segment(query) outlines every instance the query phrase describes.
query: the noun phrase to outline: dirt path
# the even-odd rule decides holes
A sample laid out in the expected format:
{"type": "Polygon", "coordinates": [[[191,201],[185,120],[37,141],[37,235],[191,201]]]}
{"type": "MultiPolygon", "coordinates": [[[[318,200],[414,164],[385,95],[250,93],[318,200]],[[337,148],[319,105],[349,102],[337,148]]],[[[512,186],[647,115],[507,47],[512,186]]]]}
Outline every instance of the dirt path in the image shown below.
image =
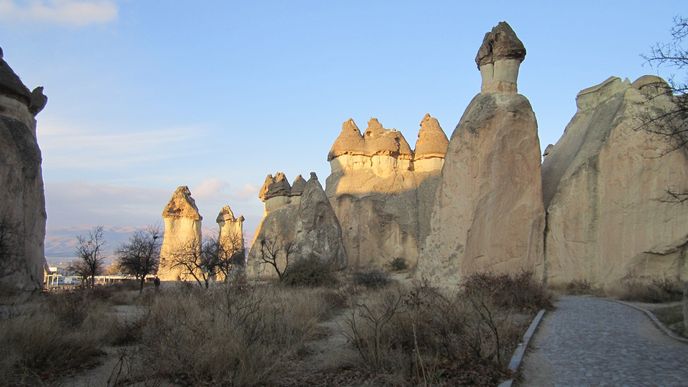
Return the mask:
{"type": "Polygon", "coordinates": [[[581,385],[626,385],[630,386],[641,385],[683,386],[688,385],[688,345],[670,339],[658,330],[644,314],[633,308],[608,300],[591,297],[568,296],[560,298],[556,310],[547,314],[537,332],[523,367],[523,386],[581,385]]]}

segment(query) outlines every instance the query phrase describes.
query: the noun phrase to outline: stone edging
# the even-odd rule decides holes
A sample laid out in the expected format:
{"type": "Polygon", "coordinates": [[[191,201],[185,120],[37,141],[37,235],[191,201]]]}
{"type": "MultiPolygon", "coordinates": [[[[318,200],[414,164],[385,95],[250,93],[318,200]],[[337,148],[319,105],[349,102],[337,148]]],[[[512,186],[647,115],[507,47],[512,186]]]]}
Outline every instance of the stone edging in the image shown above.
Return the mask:
{"type": "MultiPolygon", "coordinates": [[[[527,348],[545,313],[545,309],[541,309],[534,318],[523,337],[522,341],[515,350],[508,365],[508,369],[514,374],[518,371],[524,357],[527,348]]],[[[511,387],[514,380],[513,378],[500,383],[498,387],[511,387]]]]}
{"type": "Polygon", "coordinates": [[[622,304],[635,309],[644,313],[652,322],[656,327],[666,335],[671,338],[675,340],[683,343],[688,344],[688,339],[679,336],[672,331],[661,322],[657,318],[652,312],[646,309],[636,305],[623,301],[612,299],[607,299],[607,300],[622,304]]]}

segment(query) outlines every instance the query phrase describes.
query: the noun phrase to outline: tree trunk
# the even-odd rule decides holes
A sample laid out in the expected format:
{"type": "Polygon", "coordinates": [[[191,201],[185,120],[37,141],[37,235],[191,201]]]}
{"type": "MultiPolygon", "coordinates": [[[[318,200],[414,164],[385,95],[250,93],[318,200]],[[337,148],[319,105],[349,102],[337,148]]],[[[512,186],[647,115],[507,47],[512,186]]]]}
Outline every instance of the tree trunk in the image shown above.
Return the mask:
{"type": "Polygon", "coordinates": [[[139,293],[141,294],[143,290],[145,280],[145,276],[141,276],[140,281],[140,288],[139,293]]]}

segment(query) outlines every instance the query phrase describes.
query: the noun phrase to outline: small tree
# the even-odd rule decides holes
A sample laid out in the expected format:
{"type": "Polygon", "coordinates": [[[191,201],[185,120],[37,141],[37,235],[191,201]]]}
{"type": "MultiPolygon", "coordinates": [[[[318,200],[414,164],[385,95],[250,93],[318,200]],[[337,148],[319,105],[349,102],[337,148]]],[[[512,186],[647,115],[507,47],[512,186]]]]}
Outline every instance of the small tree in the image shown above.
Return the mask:
{"type": "Polygon", "coordinates": [[[207,254],[213,256],[208,261],[215,261],[215,271],[216,275],[222,277],[223,282],[227,282],[235,267],[244,265],[245,255],[245,251],[243,248],[243,241],[241,235],[232,234],[234,235],[225,236],[221,238],[208,238],[204,243],[204,248],[207,254]]]}
{"type": "Polygon", "coordinates": [[[157,271],[160,259],[161,235],[160,229],[149,225],[148,229],[136,231],[116,252],[118,265],[124,274],[132,275],[140,282],[140,293],[142,292],[146,276],[157,271]]]}
{"type": "Polygon", "coordinates": [[[264,237],[260,241],[260,254],[259,259],[265,264],[272,266],[276,273],[280,281],[282,281],[286,270],[288,269],[291,255],[295,252],[296,247],[293,241],[285,241],[281,239],[268,239],[264,237]],[[279,267],[283,265],[280,262],[280,257],[283,257],[284,264],[282,268],[279,267]]]}
{"type": "Polygon", "coordinates": [[[170,259],[171,263],[171,267],[181,269],[183,275],[192,277],[201,287],[209,288],[210,281],[215,275],[217,270],[218,244],[216,239],[208,238],[201,241],[195,239],[178,248],[176,251],[172,252],[170,259]]]}
{"type": "Polygon", "coordinates": [[[82,280],[90,278],[90,286],[95,287],[95,276],[101,274],[104,267],[104,261],[105,257],[103,251],[103,247],[105,243],[103,226],[97,226],[85,236],[79,235],[77,239],[78,244],[76,250],[78,261],[70,265],[70,269],[83,278],[82,280]]]}

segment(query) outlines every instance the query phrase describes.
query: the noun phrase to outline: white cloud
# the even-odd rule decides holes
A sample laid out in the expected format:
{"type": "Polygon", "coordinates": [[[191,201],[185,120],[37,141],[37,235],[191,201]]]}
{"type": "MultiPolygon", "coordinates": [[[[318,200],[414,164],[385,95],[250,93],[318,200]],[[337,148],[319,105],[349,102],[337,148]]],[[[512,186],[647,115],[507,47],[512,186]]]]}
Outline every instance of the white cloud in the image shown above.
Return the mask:
{"type": "Polygon", "coordinates": [[[116,3],[110,0],[0,0],[0,20],[7,22],[42,23],[75,26],[79,27],[94,24],[104,24],[116,20],[118,16],[118,8],[116,3]]]}

